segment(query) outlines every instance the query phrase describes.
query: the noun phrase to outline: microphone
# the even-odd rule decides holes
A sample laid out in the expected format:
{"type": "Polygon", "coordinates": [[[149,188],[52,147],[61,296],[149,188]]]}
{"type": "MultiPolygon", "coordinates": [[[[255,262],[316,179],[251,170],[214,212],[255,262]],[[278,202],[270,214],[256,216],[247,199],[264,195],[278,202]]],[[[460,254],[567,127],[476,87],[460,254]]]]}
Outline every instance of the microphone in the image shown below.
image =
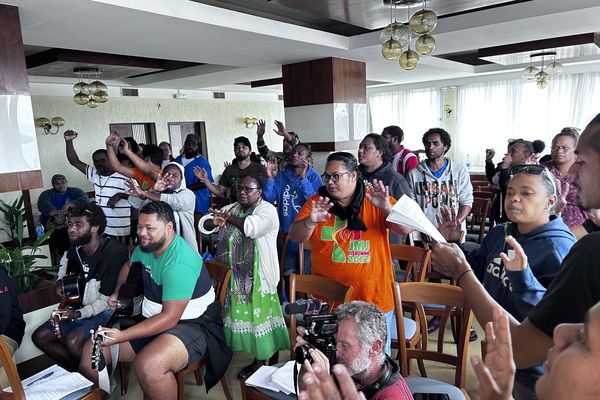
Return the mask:
{"type": "Polygon", "coordinates": [[[319,315],[323,311],[327,309],[329,305],[327,302],[313,299],[301,299],[294,303],[286,304],[284,308],[286,314],[290,315],[292,314],[315,315],[319,315]]]}

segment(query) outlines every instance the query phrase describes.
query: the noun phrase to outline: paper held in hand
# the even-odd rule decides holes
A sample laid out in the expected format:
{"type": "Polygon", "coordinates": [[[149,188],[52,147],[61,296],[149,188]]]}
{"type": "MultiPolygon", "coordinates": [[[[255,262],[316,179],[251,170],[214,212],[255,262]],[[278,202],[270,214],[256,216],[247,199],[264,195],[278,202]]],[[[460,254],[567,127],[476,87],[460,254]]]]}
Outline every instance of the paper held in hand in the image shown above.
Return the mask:
{"type": "Polygon", "coordinates": [[[420,207],[416,202],[406,195],[402,195],[400,199],[396,202],[386,220],[392,223],[409,226],[422,233],[427,235],[437,242],[446,243],[446,241],[442,235],[425,215],[420,207]]]}

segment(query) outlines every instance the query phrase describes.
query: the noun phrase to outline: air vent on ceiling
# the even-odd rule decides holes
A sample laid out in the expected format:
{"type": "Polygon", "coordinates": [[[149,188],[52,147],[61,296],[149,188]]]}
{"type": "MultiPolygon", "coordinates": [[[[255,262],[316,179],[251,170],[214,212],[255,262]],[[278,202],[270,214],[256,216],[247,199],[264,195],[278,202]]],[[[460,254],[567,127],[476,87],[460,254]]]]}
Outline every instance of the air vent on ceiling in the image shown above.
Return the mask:
{"type": "Polygon", "coordinates": [[[121,88],[121,96],[126,97],[139,97],[138,89],[128,88],[121,88]]]}
{"type": "Polygon", "coordinates": [[[213,92],[213,98],[216,99],[225,99],[225,92],[213,92]]]}

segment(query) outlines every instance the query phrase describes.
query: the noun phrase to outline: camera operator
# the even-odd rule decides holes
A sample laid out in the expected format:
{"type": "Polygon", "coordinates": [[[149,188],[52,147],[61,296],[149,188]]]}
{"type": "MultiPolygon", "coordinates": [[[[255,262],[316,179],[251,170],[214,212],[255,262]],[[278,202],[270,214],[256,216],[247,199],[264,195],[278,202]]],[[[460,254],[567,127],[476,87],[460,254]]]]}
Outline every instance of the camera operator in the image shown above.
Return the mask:
{"type": "MultiPolygon", "coordinates": [[[[399,373],[399,369],[396,363],[384,353],[384,349],[387,333],[387,325],[385,315],[375,306],[362,301],[353,301],[340,305],[334,312],[338,321],[338,328],[336,336],[337,348],[336,355],[338,363],[344,365],[348,370],[358,389],[364,393],[366,399],[383,400],[405,400],[413,398],[405,382],[399,373]]],[[[305,390],[303,376],[307,371],[317,377],[313,369],[318,366],[317,370],[331,371],[327,357],[319,349],[311,348],[309,352],[313,361],[312,365],[307,359],[302,366],[299,380],[300,390],[305,390]]],[[[297,344],[302,345],[308,344],[303,338],[305,331],[303,327],[298,327],[297,344]]]]}

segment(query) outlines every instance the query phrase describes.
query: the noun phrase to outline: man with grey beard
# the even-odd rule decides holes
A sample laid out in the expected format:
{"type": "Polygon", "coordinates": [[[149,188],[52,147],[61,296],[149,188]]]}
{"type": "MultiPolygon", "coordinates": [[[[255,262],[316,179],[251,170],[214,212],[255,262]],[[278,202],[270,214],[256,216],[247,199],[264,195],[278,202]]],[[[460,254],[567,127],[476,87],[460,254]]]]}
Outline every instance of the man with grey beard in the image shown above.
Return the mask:
{"type": "MultiPolygon", "coordinates": [[[[413,396],[399,372],[398,366],[384,351],[387,333],[387,325],[385,316],[376,306],[362,301],[354,301],[340,305],[334,312],[338,321],[338,328],[336,336],[336,363],[344,365],[348,370],[358,389],[364,393],[366,399],[381,400],[412,400],[413,396]]],[[[313,362],[305,361],[301,368],[299,382],[300,390],[304,390],[303,374],[309,371],[318,375],[324,370],[329,371],[330,367],[328,359],[322,352],[315,348],[309,350],[313,362]]],[[[305,331],[303,327],[298,327],[297,344],[302,345],[307,343],[302,337],[305,331]]]]}

